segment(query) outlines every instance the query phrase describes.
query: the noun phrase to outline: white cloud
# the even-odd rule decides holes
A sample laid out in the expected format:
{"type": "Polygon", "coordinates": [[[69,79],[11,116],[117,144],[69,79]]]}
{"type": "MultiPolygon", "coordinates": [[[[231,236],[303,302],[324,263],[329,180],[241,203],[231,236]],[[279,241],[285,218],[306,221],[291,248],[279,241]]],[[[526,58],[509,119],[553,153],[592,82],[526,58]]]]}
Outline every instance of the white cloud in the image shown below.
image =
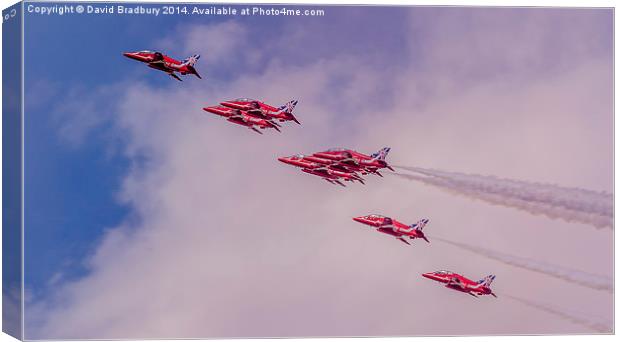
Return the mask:
{"type": "Polygon", "coordinates": [[[162,39],[156,44],[160,49],[177,53],[185,57],[195,54],[201,54],[202,58],[200,65],[206,68],[207,67],[215,68],[224,66],[229,67],[234,63],[238,63],[255,54],[249,53],[245,46],[249,44],[248,39],[249,32],[247,28],[236,21],[224,21],[214,24],[191,25],[189,24],[179,26],[175,33],[162,39]]]}
{"type": "MultiPolygon", "coordinates": [[[[428,232],[517,254],[522,251],[543,260],[603,274],[611,271],[612,243],[607,232],[588,231],[584,226],[559,222],[470,201],[394,177],[369,177],[368,186],[335,187],[276,161],[277,156],[317,150],[341,144],[368,153],[387,145],[393,148],[389,159],[395,163],[542,181],[610,191],[611,185],[611,85],[609,60],[581,60],[573,70],[528,77],[515,84],[501,79],[480,84],[479,79],[454,84],[448,78],[450,70],[420,73],[414,62],[394,79],[362,64],[354,55],[318,60],[304,66],[289,66],[282,61],[273,63],[261,73],[216,86],[206,80],[198,86],[157,89],[144,84],[126,84],[114,122],[127,136],[126,156],[139,161],[125,179],[121,196],[142,221],[111,229],[89,261],[90,275],[59,288],[56,297],[27,309],[41,325],[28,327],[32,338],[130,338],[203,337],[554,333],[584,332],[581,327],[513,303],[483,299],[476,301],[421,278],[420,273],[448,267],[474,278],[496,273],[495,290],[558,302],[571,295],[573,307],[606,316],[613,312],[609,296],[516,269],[438,244],[407,246],[354,223],[350,217],[377,211],[410,222],[422,216],[431,218],[428,232]],[[303,126],[287,125],[281,134],[272,131],[261,136],[200,110],[205,105],[236,96],[254,96],[275,104],[299,97],[298,113],[303,126]],[[389,81],[398,89],[391,103],[377,109],[373,89],[389,81]],[[590,245],[587,256],[573,251],[590,245]]],[[[200,27],[202,34],[226,41],[237,36],[235,29],[200,27]]],[[[439,39],[427,47],[429,55],[450,47],[452,40],[439,39]]],[[[536,54],[536,50],[506,62],[519,65],[536,54]]],[[[185,49],[199,49],[201,35],[186,42],[185,49]]],[[[482,40],[495,34],[491,29],[473,31],[482,40]]],[[[531,48],[527,39],[512,48],[531,48]]]]}

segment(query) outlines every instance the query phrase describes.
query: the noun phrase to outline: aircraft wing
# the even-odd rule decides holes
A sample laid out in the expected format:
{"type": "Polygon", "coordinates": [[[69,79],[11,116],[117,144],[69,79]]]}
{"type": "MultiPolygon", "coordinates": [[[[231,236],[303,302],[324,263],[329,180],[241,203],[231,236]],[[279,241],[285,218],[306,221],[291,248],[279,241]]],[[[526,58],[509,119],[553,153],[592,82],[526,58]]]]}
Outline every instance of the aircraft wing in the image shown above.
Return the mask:
{"type": "Polygon", "coordinates": [[[244,123],[248,121],[242,116],[244,115],[240,114],[232,113],[232,114],[229,118],[237,120],[244,123]]]}
{"type": "Polygon", "coordinates": [[[376,169],[378,168],[372,167],[365,167],[366,172],[378,175],[378,176],[383,177],[383,175],[376,169]]]}
{"type": "Polygon", "coordinates": [[[148,66],[153,68],[165,71],[172,70],[165,64],[167,63],[163,60],[155,60],[157,61],[148,62],[148,66]]]}
{"type": "Polygon", "coordinates": [[[329,174],[329,172],[327,168],[325,167],[318,167],[311,170],[316,171],[326,174],[329,174]]]}
{"type": "Polygon", "coordinates": [[[345,166],[340,163],[336,162],[338,163],[333,163],[329,166],[332,168],[341,171],[349,172],[349,171],[345,166]]]}
{"type": "Polygon", "coordinates": [[[358,166],[359,166],[359,164],[354,158],[350,157],[346,157],[346,158],[339,161],[339,163],[347,165],[358,166]]]}
{"type": "Polygon", "coordinates": [[[448,281],[447,286],[457,286],[461,288],[461,289],[465,289],[467,287],[457,278],[452,278],[448,281]]]}
{"type": "Polygon", "coordinates": [[[174,78],[178,80],[178,81],[182,81],[182,79],[177,75],[173,72],[170,72],[169,75],[174,78]]]}
{"type": "Polygon", "coordinates": [[[262,110],[258,109],[252,109],[245,112],[252,116],[263,119],[268,119],[270,118],[263,114],[262,110]]]}
{"type": "Polygon", "coordinates": [[[412,245],[410,243],[403,238],[401,237],[397,238],[397,239],[408,245],[412,245]]]}

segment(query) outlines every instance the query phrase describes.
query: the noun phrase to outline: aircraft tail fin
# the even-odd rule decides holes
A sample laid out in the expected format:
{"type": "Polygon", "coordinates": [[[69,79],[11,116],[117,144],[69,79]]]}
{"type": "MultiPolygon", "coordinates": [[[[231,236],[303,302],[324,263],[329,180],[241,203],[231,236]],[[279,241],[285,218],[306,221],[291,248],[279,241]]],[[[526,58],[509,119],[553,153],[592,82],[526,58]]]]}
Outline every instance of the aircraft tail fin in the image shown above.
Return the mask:
{"type": "Polygon", "coordinates": [[[424,218],[415,223],[411,225],[410,224],[410,228],[415,228],[413,229],[421,230],[428,224],[429,220],[429,219],[424,218]]]}
{"type": "Polygon", "coordinates": [[[286,113],[290,118],[291,119],[298,124],[301,124],[293,114],[293,111],[298,102],[298,100],[292,100],[279,107],[278,106],[278,111],[286,113]]]}
{"type": "Polygon", "coordinates": [[[371,155],[371,158],[378,160],[385,161],[385,160],[387,156],[390,151],[390,147],[385,147],[383,148],[377,152],[371,155]]]}
{"type": "Polygon", "coordinates": [[[292,100],[283,105],[278,108],[279,111],[282,111],[289,114],[292,114],[293,111],[298,102],[297,100],[292,100]]]}
{"type": "Polygon", "coordinates": [[[182,64],[185,65],[193,67],[194,65],[200,57],[200,55],[199,54],[195,54],[183,60],[182,64]]]}
{"type": "Polygon", "coordinates": [[[478,283],[485,287],[490,287],[490,286],[495,278],[495,275],[489,275],[483,279],[479,280],[478,283]]]}
{"type": "Polygon", "coordinates": [[[195,64],[200,57],[200,55],[196,54],[189,57],[182,61],[182,65],[187,67],[190,73],[196,75],[199,79],[203,79],[194,67],[195,64]]]}

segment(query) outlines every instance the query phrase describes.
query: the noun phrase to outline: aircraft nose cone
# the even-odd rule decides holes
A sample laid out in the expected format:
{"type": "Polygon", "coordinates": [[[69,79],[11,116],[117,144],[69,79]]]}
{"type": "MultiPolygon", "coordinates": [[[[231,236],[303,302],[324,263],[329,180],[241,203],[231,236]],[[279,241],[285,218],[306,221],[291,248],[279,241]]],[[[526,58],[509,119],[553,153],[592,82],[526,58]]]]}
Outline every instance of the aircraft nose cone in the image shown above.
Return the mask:
{"type": "Polygon", "coordinates": [[[429,279],[433,279],[432,274],[433,273],[423,273],[422,276],[429,279]]]}
{"type": "Polygon", "coordinates": [[[285,163],[288,163],[288,159],[284,157],[280,157],[279,159],[278,157],[278,161],[285,163]]]}
{"type": "Polygon", "coordinates": [[[360,217],[353,217],[352,219],[357,222],[361,223],[365,223],[363,219],[360,217]]]}
{"type": "Polygon", "coordinates": [[[140,60],[139,55],[137,53],[131,52],[124,52],[123,55],[124,56],[128,58],[136,60],[140,60]]]}

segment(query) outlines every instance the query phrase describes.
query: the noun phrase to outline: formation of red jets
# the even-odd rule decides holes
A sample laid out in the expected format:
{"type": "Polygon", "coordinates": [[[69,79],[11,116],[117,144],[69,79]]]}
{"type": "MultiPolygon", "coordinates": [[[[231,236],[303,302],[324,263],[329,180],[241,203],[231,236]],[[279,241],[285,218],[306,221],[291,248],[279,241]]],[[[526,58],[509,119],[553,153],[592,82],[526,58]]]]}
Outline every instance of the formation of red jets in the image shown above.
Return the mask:
{"type": "MultiPolygon", "coordinates": [[[[385,160],[391,148],[386,147],[373,154],[368,155],[349,149],[332,149],[307,155],[300,154],[287,157],[281,157],[277,159],[286,164],[301,168],[303,172],[320,177],[330,183],[345,186],[344,182],[357,182],[365,184],[362,175],[373,174],[383,177],[379,171],[386,168],[394,171],[385,160]]],[[[261,130],[270,128],[280,132],[280,123],[291,121],[300,124],[292,112],[299,101],[293,100],[277,108],[260,101],[247,98],[240,98],[235,100],[223,101],[219,105],[202,108],[207,112],[224,117],[227,121],[244,126],[260,134],[261,130]]],[[[378,232],[390,235],[410,246],[409,240],[422,239],[430,243],[422,230],[430,221],[425,218],[411,225],[407,225],[389,217],[374,214],[352,218],[355,221],[374,228],[378,232]]],[[[148,67],[165,72],[179,81],[183,81],[176,73],[183,75],[194,75],[201,78],[194,66],[201,55],[194,55],[182,61],[177,60],[158,52],[144,50],[136,52],[125,52],[124,56],[147,64],[148,67]]],[[[488,295],[496,296],[490,288],[495,276],[490,275],[478,281],[474,281],[457,273],[443,270],[421,274],[426,278],[445,284],[447,288],[469,294],[473,296],[488,295]]]]}
{"type": "MultiPolygon", "coordinates": [[[[422,239],[430,243],[422,229],[429,223],[429,219],[424,218],[413,224],[408,225],[386,216],[373,214],[365,216],[354,217],[353,220],[371,227],[375,228],[378,232],[394,236],[397,239],[408,245],[411,244],[406,240],[422,239]]],[[[478,281],[474,281],[459,274],[452,272],[443,270],[441,271],[431,272],[422,274],[423,277],[443,283],[444,283],[446,288],[466,293],[476,297],[480,295],[490,295],[497,297],[490,288],[491,282],[495,279],[495,275],[490,275],[478,281]]]]}
{"type": "Polygon", "coordinates": [[[387,163],[385,159],[391,148],[387,147],[371,155],[367,155],[348,149],[331,149],[309,155],[297,155],[278,158],[281,162],[301,168],[301,171],[320,177],[330,183],[345,186],[341,181],[352,182],[356,181],[365,184],[361,175],[365,175],[371,173],[383,177],[379,171],[380,169],[387,168],[393,170],[387,163]]]}
{"type": "Polygon", "coordinates": [[[277,122],[293,121],[300,125],[300,123],[292,113],[298,101],[293,100],[277,108],[264,103],[260,101],[246,98],[240,98],[238,99],[221,102],[220,105],[202,108],[207,112],[225,117],[227,121],[244,126],[262,135],[260,129],[272,128],[279,132],[281,125],[277,122]]]}

